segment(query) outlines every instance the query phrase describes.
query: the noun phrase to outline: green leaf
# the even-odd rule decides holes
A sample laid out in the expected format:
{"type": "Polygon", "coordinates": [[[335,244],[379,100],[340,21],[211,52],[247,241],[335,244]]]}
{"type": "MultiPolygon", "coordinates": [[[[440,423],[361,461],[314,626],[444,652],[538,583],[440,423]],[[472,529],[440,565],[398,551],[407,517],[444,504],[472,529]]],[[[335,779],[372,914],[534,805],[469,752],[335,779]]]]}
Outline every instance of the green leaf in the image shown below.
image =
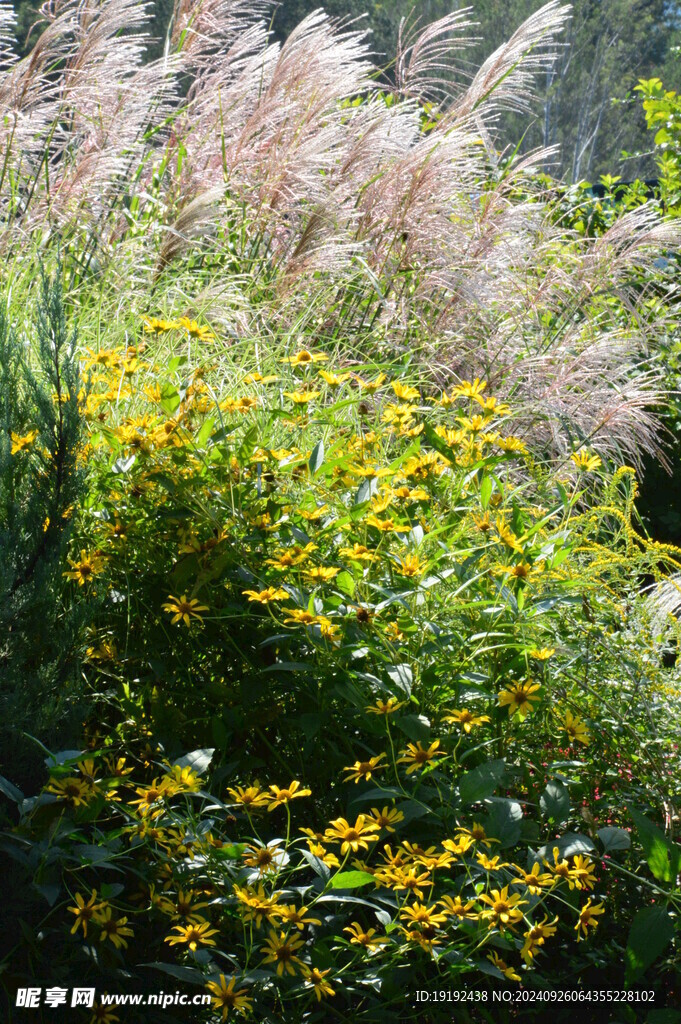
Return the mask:
{"type": "Polygon", "coordinates": [[[194,751],[176,760],[174,764],[182,768],[187,767],[191,768],[195,773],[199,775],[206,771],[210,763],[215,752],[215,748],[202,748],[194,751]]]}
{"type": "Polygon", "coordinates": [[[625,955],[625,980],[629,984],[641,977],[647,969],[664,951],[675,935],[674,923],[664,907],[660,906],[650,906],[638,911],[633,920],[629,933],[625,955]]]}
{"type": "Polygon", "coordinates": [[[309,470],[311,475],[315,475],[321,467],[324,461],[325,452],[323,438],[314,447],[311,453],[308,464],[309,470]]]}
{"type": "Polygon", "coordinates": [[[492,797],[490,810],[485,824],[485,828],[488,835],[499,840],[500,849],[506,849],[516,844],[521,836],[523,815],[521,804],[514,800],[498,797],[492,797]]]}
{"type": "Polygon", "coordinates": [[[661,830],[644,815],[633,809],[629,809],[630,816],[634,822],[649,867],[656,880],[667,882],[674,882],[681,869],[681,849],[674,847],[666,838],[661,830]]]}
{"type": "Polygon", "coordinates": [[[176,387],[170,383],[166,383],[161,386],[160,396],[160,403],[163,409],[168,413],[172,415],[177,409],[181,401],[181,397],[176,387]]]}
{"type": "Polygon", "coordinates": [[[3,776],[0,776],[0,791],[9,799],[16,803],[20,803],[24,798],[24,794],[13,784],[3,776]]]}
{"type": "Polygon", "coordinates": [[[355,580],[349,572],[344,570],[336,576],[335,583],[336,587],[343,593],[351,597],[354,595],[355,589],[355,580]]]}
{"type": "Polygon", "coordinates": [[[557,780],[551,780],[547,784],[543,792],[540,797],[540,806],[542,814],[545,818],[553,819],[556,823],[560,823],[566,820],[569,815],[570,807],[569,791],[563,783],[557,780]]]}
{"type": "Polygon", "coordinates": [[[354,501],[355,505],[362,504],[367,501],[377,492],[378,486],[378,481],[376,477],[372,477],[364,480],[360,485],[356,493],[354,501]]]}
{"type": "Polygon", "coordinates": [[[160,962],[143,963],[141,966],[147,966],[160,971],[177,979],[192,984],[203,985],[205,981],[203,973],[198,969],[170,963],[160,962]]]}
{"type": "Polygon", "coordinates": [[[424,716],[412,714],[403,716],[397,720],[396,725],[408,738],[414,742],[427,742],[430,735],[430,720],[424,716]]]}
{"type": "Polygon", "coordinates": [[[479,802],[491,796],[502,781],[505,771],[505,761],[500,759],[488,762],[475,768],[461,776],[459,780],[459,786],[460,798],[464,804],[479,802]]]}
{"type": "Polygon", "coordinates": [[[359,870],[345,871],[335,875],[331,879],[331,887],[335,889],[353,889],[362,887],[369,884],[375,884],[374,876],[370,873],[359,870]]]}
{"type": "Polygon", "coordinates": [[[616,827],[608,826],[598,830],[597,834],[603,845],[605,852],[628,849],[631,845],[631,839],[629,834],[626,830],[616,827]]]}
{"type": "Polygon", "coordinates": [[[484,476],[480,485],[480,498],[482,509],[488,509],[493,487],[493,481],[491,477],[486,475],[484,476]]]}

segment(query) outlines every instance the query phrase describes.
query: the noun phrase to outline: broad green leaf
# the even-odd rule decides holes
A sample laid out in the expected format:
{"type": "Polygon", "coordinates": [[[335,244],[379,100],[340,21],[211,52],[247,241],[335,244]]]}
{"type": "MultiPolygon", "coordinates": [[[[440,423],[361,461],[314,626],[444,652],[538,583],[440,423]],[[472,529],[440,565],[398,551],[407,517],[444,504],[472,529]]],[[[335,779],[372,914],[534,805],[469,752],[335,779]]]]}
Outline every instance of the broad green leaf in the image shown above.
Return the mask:
{"type": "Polygon", "coordinates": [[[349,572],[344,570],[336,576],[335,583],[336,587],[343,593],[351,597],[354,596],[355,588],[355,580],[349,572]]]}
{"type": "Polygon", "coordinates": [[[181,397],[179,392],[175,386],[169,383],[166,383],[161,386],[160,396],[160,403],[163,409],[168,413],[172,415],[177,409],[181,401],[181,397]]]}
{"type": "Polygon", "coordinates": [[[626,830],[616,827],[608,826],[598,830],[597,834],[603,845],[605,852],[628,849],[631,845],[631,839],[629,834],[626,830]]]}
{"type": "Polygon", "coordinates": [[[369,884],[375,884],[374,876],[370,873],[359,870],[353,870],[336,874],[331,879],[331,887],[335,889],[353,889],[362,887],[369,884]]]}
{"type": "Polygon", "coordinates": [[[24,798],[24,794],[12,783],[3,776],[0,776],[0,791],[9,799],[16,803],[20,803],[24,798]]]}
{"type": "Polygon", "coordinates": [[[634,809],[630,809],[629,813],[636,826],[637,832],[649,867],[655,878],[664,882],[674,882],[681,869],[681,849],[674,846],[668,841],[661,830],[644,815],[634,809]]]}
{"type": "Polygon", "coordinates": [[[320,469],[324,461],[325,452],[323,438],[314,447],[311,453],[308,464],[310,474],[314,476],[320,469]]]}
{"type": "Polygon", "coordinates": [[[540,806],[542,815],[547,818],[552,819],[557,823],[565,821],[569,815],[570,807],[569,791],[563,783],[557,780],[551,780],[547,784],[543,792],[540,797],[540,806]]]}
{"type": "Polygon", "coordinates": [[[674,923],[664,907],[660,906],[650,906],[638,911],[633,920],[629,933],[625,955],[625,980],[629,984],[641,977],[650,966],[664,951],[674,936],[675,932],[674,923]]]}
{"type": "Polygon", "coordinates": [[[191,768],[196,774],[200,775],[207,770],[210,763],[215,752],[215,748],[202,748],[194,751],[176,760],[174,764],[182,768],[187,767],[191,768]]]}
{"type": "Polygon", "coordinates": [[[396,722],[397,727],[411,740],[415,742],[427,742],[430,735],[430,721],[424,715],[409,715],[401,716],[396,722]]]}
{"type": "Polygon", "coordinates": [[[461,776],[459,780],[459,789],[461,801],[465,804],[478,802],[491,796],[502,781],[505,770],[505,761],[500,759],[488,762],[475,768],[461,776]]]}
{"type": "Polygon", "coordinates": [[[506,849],[516,844],[520,837],[522,829],[523,812],[520,803],[514,800],[493,796],[490,800],[491,804],[485,827],[488,835],[499,840],[500,849],[506,849]]]}

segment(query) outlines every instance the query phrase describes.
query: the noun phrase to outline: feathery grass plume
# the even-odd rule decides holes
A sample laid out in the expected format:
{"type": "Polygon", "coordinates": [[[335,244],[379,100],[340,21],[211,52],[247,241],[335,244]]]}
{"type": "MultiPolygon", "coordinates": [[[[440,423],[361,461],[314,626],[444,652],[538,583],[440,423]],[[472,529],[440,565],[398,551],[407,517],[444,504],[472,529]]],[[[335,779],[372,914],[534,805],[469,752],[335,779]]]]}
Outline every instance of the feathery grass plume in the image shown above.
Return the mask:
{"type": "Polygon", "coordinates": [[[378,85],[368,38],[353,25],[335,22],[319,10],[307,17],[281,46],[270,43],[267,0],[177,0],[167,55],[145,66],[145,7],[139,0],[65,0],[46,10],[47,25],[29,55],[0,69],[0,201],[3,249],[21,233],[26,244],[13,262],[32,274],[32,246],[67,240],[71,262],[107,286],[101,313],[114,320],[132,292],[141,313],[148,313],[150,290],[163,286],[165,303],[218,308],[220,294],[236,295],[237,315],[223,318],[241,336],[312,331],[326,343],[370,351],[378,358],[409,352],[426,356],[437,382],[480,376],[527,408],[528,438],[543,456],[560,460],[585,438],[606,457],[634,459],[658,449],[656,412],[661,382],[650,357],[654,341],[641,275],[678,234],[648,207],[622,217],[599,240],[572,237],[553,223],[550,197],[542,195],[535,176],[547,153],[501,163],[492,143],[500,109],[530,109],[534,77],[549,66],[570,9],[552,1],[530,17],[463,87],[458,67],[469,26],[468,9],[453,13],[419,33],[403,29],[394,89],[378,85]]]}
{"type": "Polygon", "coordinates": [[[467,18],[474,8],[466,7],[450,13],[419,31],[419,20],[402,19],[399,25],[394,73],[396,90],[403,95],[413,95],[422,99],[429,96],[434,99],[450,94],[454,89],[457,76],[465,77],[468,69],[459,65],[454,56],[479,40],[475,37],[462,34],[478,23],[467,18]]]}

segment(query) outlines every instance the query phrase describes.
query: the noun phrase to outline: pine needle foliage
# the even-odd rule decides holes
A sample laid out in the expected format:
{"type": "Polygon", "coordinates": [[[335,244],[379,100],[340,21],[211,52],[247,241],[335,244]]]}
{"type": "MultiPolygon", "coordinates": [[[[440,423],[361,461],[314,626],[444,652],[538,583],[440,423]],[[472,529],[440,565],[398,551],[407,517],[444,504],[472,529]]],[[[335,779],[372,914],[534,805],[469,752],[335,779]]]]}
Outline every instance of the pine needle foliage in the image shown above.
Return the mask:
{"type": "Polygon", "coordinates": [[[49,720],[51,736],[58,725],[54,718],[66,711],[64,684],[74,677],[73,621],[60,598],[62,564],[71,529],[71,516],[83,488],[81,401],[84,396],[76,350],[76,333],[67,326],[60,277],[50,280],[43,272],[33,331],[28,337],[13,327],[6,312],[0,309],[0,638],[0,707],[3,721],[11,721],[15,730],[30,723],[38,730],[49,720]]]}

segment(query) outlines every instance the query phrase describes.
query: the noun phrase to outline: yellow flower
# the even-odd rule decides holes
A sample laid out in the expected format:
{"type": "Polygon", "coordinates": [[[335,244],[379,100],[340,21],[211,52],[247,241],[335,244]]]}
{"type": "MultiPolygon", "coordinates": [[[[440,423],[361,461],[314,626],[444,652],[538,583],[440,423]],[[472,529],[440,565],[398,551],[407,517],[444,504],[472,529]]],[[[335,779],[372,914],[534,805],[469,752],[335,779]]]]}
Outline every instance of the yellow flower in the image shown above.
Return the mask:
{"type": "Polygon", "coordinates": [[[262,951],[266,953],[264,963],[277,963],[276,974],[282,976],[286,972],[291,975],[295,975],[294,963],[303,965],[296,953],[303,947],[303,940],[297,935],[290,936],[283,932],[278,934],[272,929],[265,946],[261,947],[262,951]]]}
{"type": "Polygon", "coordinates": [[[482,917],[489,919],[489,928],[501,925],[512,927],[523,918],[523,913],[520,909],[521,906],[527,905],[527,901],[523,901],[518,894],[509,895],[507,886],[500,890],[493,890],[488,894],[480,894],[479,900],[487,904],[490,909],[482,912],[482,917]]]}
{"type": "Polygon", "coordinates": [[[497,517],[495,524],[496,530],[501,540],[512,550],[521,554],[523,553],[523,548],[516,536],[502,517],[497,517]]]}
{"type": "Polygon", "coordinates": [[[490,953],[486,958],[509,980],[521,981],[520,977],[512,966],[509,966],[497,953],[490,953]]]}
{"type": "Polygon", "coordinates": [[[100,1003],[93,1004],[93,1014],[90,1020],[90,1024],[113,1024],[121,1019],[112,1011],[118,1008],[119,1003],[104,1005],[100,1003]]]}
{"type": "Polygon", "coordinates": [[[476,859],[479,865],[486,871],[495,871],[508,866],[507,862],[500,862],[501,858],[497,856],[490,858],[484,853],[476,853],[476,859]]]}
{"type": "Polygon", "coordinates": [[[554,881],[561,879],[567,883],[569,888],[573,889],[575,885],[572,875],[569,863],[566,858],[560,859],[559,847],[554,847],[552,852],[554,860],[553,865],[545,860],[544,863],[554,878],[554,881]]]}
{"type": "Polygon", "coordinates": [[[286,924],[295,926],[301,932],[306,925],[320,925],[322,920],[307,916],[309,908],[306,905],[299,908],[292,904],[290,905],[282,905],[277,909],[278,915],[286,924]]]}
{"type": "Polygon", "coordinates": [[[196,894],[191,891],[178,890],[175,904],[165,896],[157,900],[156,905],[161,912],[167,914],[174,920],[182,918],[191,923],[202,923],[205,916],[197,912],[209,906],[209,902],[205,901],[192,902],[196,900],[196,894]]]}
{"type": "Polygon", "coordinates": [[[538,948],[544,944],[546,938],[555,935],[557,929],[558,917],[556,916],[553,921],[549,922],[548,918],[545,914],[541,921],[531,926],[528,931],[524,933],[524,943],[521,951],[521,955],[525,962],[530,966],[538,948]]]}
{"type": "Polygon", "coordinates": [[[301,968],[301,973],[305,980],[306,984],[312,986],[318,1002],[325,996],[335,996],[335,991],[326,977],[330,972],[330,968],[323,971],[317,968],[311,968],[303,964],[301,968]]]}
{"type": "Polygon", "coordinates": [[[275,382],[280,378],[276,375],[272,375],[262,376],[258,371],[248,374],[244,379],[244,384],[250,384],[259,383],[263,385],[275,382]]]}
{"type": "Polygon", "coordinates": [[[593,889],[596,882],[594,863],[587,857],[578,854],[573,857],[573,865],[570,873],[575,883],[576,888],[580,890],[589,889],[593,889]]]}
{"type": "Polygon", "coordinates": [[[70,571],[66,571],[62,574],[68,578],[75,580],[81,586],[92,581],[93,577],[102,571],[106,563],[106,558],[96,553],[89,556],[85,550],[81,550],[79,561],[68,560],[72,567],[70,571]]]}
{"type": "Polygon", "coordinates": [[[373,393],[381,387],[387,378],[385,373],[380,373],[373,381],[366,381],[355,374],[355,381],[361,390],[373,393]]]}
{"type": "Polygon", "coordinates": [[[534,658],[537,660],[542,661],[550,659],[555,653],[555,648],[543,648],[537,649],[535,648],[528,651],[529,656],[534,658]]]}
{"type": "Polygon", "coordinates": [[[130,801],[131,805],[137,805],[142,815],[147,814],[154,804],[163,799],[174,794],[175,788],[170,782],[166,776],[160,782],[156,779],[148,786],[136,787],[136,792],[139,799],[130,801]]]}
{"type": "Polygon", "coordinates": [[[144,333],[152,334],[158,334],[167,332],[179,328],[180,324],[176,321],[170,321],[153,317],[149,317],[144,319],[143,326],[144,333]]]}
{"type": "Polygon", "coordinates": [[[300,788],[302,784],[294,779],[287,788],[280,788],[275,785],[270,785],[269,788],[274,798],[268,805],[268,810],[271,811],[295,798],[307,797],[311,795],[311,790],[307,788],[300,788]]]}
{"type": "Polygon", "coordinates": [[[406,769],[406,773],[410,774],[423,767],[435,757],[443,755],[438,749],[440,744],[440,740],[436,740],[426,749],[423,747],[421,741],[407,744],[407,748],[399,752],[401,756],[397,759],[397,763],[404,763],[410,766],[406,769]]]}
{"type": "Polygon", "coordinates": [[[338,568],[321,566],[303,570],[303,573],[307,579],[314,583],[327,582],[331,581],[341,570],[338,568]]]}
{"type": "Polygon", "coordinates": [[[210,341],[215,340],[215,336],[207,326],[199,326],[197,322],[186,317],[181,317],[178,322],[178,327],[182,328],[191,336],[197,337],[200,341],[210,341]]]}
{"type": "Polygon", "coordinates": [[[330,510],[328,505],[324,504],[311,510],[303,509],[297,509],[297,515],[298,514],[308,521],[315,521],[327,514],[330,510]]]}
{"type": "Polygon", "coordinates": [[[271,586],[259,591],[251,589],[242,591],[242,593],[248,597],[249,602],[256,602],[265,605],[275,601],[286,599],[290,596],[284,589],[271,586]]]}
{"type": "Polygon", "coordinates": [[[516,866],[516,870],[521,870],[522,876],[511,883],[514,885],[525,885],[529,892],[534,895],[541,895],[543,889],[552,887],[555,883],[554,877],[549,873],[542,873],[539,862],[535,862],[530,872],[523,871],[516,866]]]}
{"type": "Polygon", "coordinates": [[[352,375],[348,373],[338,375],[321,369],[318,373],[329,386],[336,387],[341,385],[347,381],[352,375]]]}
{"type": "Polygon", "coordinates": [[[349,943],[359,945],[369,950],[386,943],[390,941],[387,937],[378,936],[376,929],[372,928],[364,931],[361,925],[357,922],[353,922],[342,930],[350,935],[349,943]]]}
{"type": "Polygon", "coordinates": [[[405,577],[412,578],[421,574],[427,568],[427,564],[421,562],[417,554],[409,554],[400,557],[396,566],[396,571],[405,577]]]}
{"type": "Polygon", "coordinates": [[[481,394],[486,389],[487,385],[486,381],[481,381],[476,377],[473,383],[463,380],[460,384],[453,387],[451,393],[451,398],[460,397],[465,397],[474,398],[481,394]]]}
{"type": "Polygon", "coordinates": [[[579,469],[588,472],[594,471],[602,466],[602,462],[599,456],[595,454],[591,455],[584,449],[579,449],[578,451],[571,454],[570,458],[574,465],[579,469]]]}
{"type": "Polygon", "coordinates": [[[288,363],[293,366],[305,366],[328,360],[328,356],[322,353],[312,353],[308,350],[302,349],[293,356],[285,357],[281,362],[288,363]]]}
{"type": "Polygon", "coordinates": [[[582,720],[577,715],[573,715],[569,710],[566,710],[563,724],[563,728],[567,735],[568,739],[571,744],[577,742],[588,745],[591,739],[589,731],[582,720]]]}
{"type": "Polygon", "coordinates": [[[439,901],[440,905],[447,916],[451,916],[460,920],[465,919],[477,919],[479,915],[473,908],[475,903],[471,901],[464,903],[458,895],[454,897],[447,895],[439,901]]]}
{"type": "Polygon", "coordinates": [[[395,522],[392,518],[390,518],[383,520],[372,514],[367,517],[366,522],[368,526],[372,526],[381,532],[408,532],[409,527],[397,524],[395,522]]]}
{"type": "Polygon", "coordinates": [[[222,1010],[222,1022],[226,1020],[230,1010],[235,1010],[243,1015],[252,1011],[252,998],[246,995],[247,988],[235,990],[236,979],[232,977],[228,984],[224,975],[220,974],[219,983],[213,982],[207,982],[206,987],[213,996],[212,1001],[213,1007],[217,1010],[222,1010]]]}
{"type": "Polygon", "coordinates": [[[96,903],[97,890],[92,890],[89,900],[86,904],[81,893],[76,893],[75,897],[76,905],[66,909],[77,916],[71,930],[71,934],[75,934],[79,926],[82,926],[84,937],[87,937],[87,930],[88,922],[101,910],[106,906],[105,902],[96,903]]]}
{"type": "Polygon", "coordinates": [[[240,887],[236,884],[233,885],[234,894],[243,906],[238,908],[245,922],[255,921],[256,927],[260,928],[263,918],[269,923],[273,923],[278,919],[279,913],[278,901],[281,894],[277,891],[268,897],[261,882],[257,887],[240,887]]]}
{"type": "Polygon", "coordinates": [[[331,822],[331,827],[326,829],[324,837],[327,842],[341,842],[341,856],[351,850],[354,854],[360,849],[368,850],[368,843],[376,841],[378,837],[374,834],[378,829],[376,822],[362,814],[357,816],[355,824],[351,825],[345,818],[340,817],[331,822]]]}
{"type": "Polygon", "coordinates": [[[387,716],[396,712],[405,705],[408,701],[398,701],[396,697],[391,696],[385,701],[381,699],[377,699],[375,704],[366,707],[366,711],[373,714],[387,716]]]}
{"type": "Polygon", "coordinates": [[[479,393],[471,396],[483,409],[488,416],[503,416],[511,413],[511,408],[506,403],[500,402],[498,398],[491,396],[483,398],[479,393]]]}
{"type": "Polygon", "coordinates": [[[273,840],[266,845],[250,846],[242,854],[245,864],[250,867],[257,868],[260,875],[276,870],[288,861],[288,856],[281,847],[281,840],[273,840]]]}
{"type": "Polygon", "coordinates": [[[406,921],[413,926],[433,925],[438,926],[446,923],[447,915],[437,909],[435,905],[430,906],[418,901],[416,901],[411,904],[403,907],[399,915],[401,919],[406,921]]]}
{"type": "Polygon", "coordinates": [[[200,604],[196,598],[188,599],[186,593],[179,598],[172,595],[168,595],[168,600],[162,605],[162,609],[173,616],[171,623],[173,625],[183,621],[187,627],[191,627],[191,620],[196,618],[199,622],[203,621],[203,617],[201,613],[208,610],[208,606],[200,604]]]}
{"type": "Polygon", "coordinates": [[[356,784],[362,779],[368,781],[372,778],[372,773],[387,766],[380,764],[386,755],[383,753],[371,757],[364,761],[356,761],[352,766],[344,767],[344,771],[350,773],[346,781],[350,781],[354,780],[356,784]]]}
{"type": "Polygon", "coordinates": [[[404,819],[404,813],[393,807],[384,806],[381,811],[375,807],[371,808],[372,819],[379,829],[385,829],[392,834],[395,830],[393,826],[404,819]]]}
{"type": "Polygon", "coordinates": [[[395,890],[405,890],[420,900],[423,900],[423,889],[432,885],[432,877],[429,871],[419,866],[407,868],[399,867],[376,873],[376,878],[380,884],[384,884],[395,890]]]}
{"type": "Polygon", "coordinates": [[[72,806],[76,807],[87,804],[95,795],[94,791],[90,785],[84,780],[74,777],[68,777],[69,778],[55,779],[51,778],[45,788],[45,792],[51,793],[67,800],[72,806]]]}
{"type": "Polygon", "coordinates": [[[199,924],[191,923],[185,926],[179,925],[175,925],[172,930],[178,933],[175,935],[169,935],[163,940],[171,945],[186,943],[189,949],[194,953],[199,946],[206,945],[215,946],[216,943],[212,936],[219,933],[218,929],[211,929],[208,922],[203,922],[199,924]]]}
{"type": "Polygon", "coordinates": [[[592,904],[591,897],[581,909],[575,929],[578,934],[578,942],[583,937],[588,937],[588,927],[596,928],[599,922],[595,918],[605,912],[602,904],[592,904]]]}
{"type": "Polygon", "coordinates": [[[240,804],[248,810],[255,809],[266,806],[270,800],[270,795],[262,791],[258,785],[253,785],[248,787],[242,787],[228,788],[227,792],[235,802],[240,804]]]}
{"type": "Polygon", "coordinates": [[[285,397],[291,400],[295,404],[300,405],[304,405],[318,398],[321,392],[309,390],[304,391],[284,392],[285,397]]]}
{"type": "Polygon", "coordinates": [[[264,563],[283,571],[298,565],[307,560],[311,551],[316,549],[316,545],[312,543],[308,543],[304,548],[297,545],[277,552],[274,559],[266,559],[264,563]]]}
{"type": "Polygon", "coordinates": [[[294,624],[299,623],[306,626],[320,624],[325,617],[316,615],[304,609],[282,609],[289,617],[284,619],[284,624],[294,624]]]}
{"type": "Polygon", "coordinates": [[[339,554],[352,560],[360,562],[364,561],[369,562],[375,560],[377,556],[362,544],[355,543],[352,548],[347,547],[341,548],[339,554]]]}
{"type": "Polygon", "coordinates": [[[107,906],[101,911],[94,916],[95,923],[101,928],[100,941],[103,942],[108,938],[117,949],[127,948],[128,944],[125,937],[130,937],[134,935],[133,931],[130,927],[126,927],[127,923],[127,917],[113,918],[111,908],[107,906]]]}
{"type": "Polygon", "coordinates": [[[442,720],[447,723],[452,722],[457,724],[463,729],[466,734],[470,734],[473,728],[490,721],[489,716],[481,715],[477,715],[465,708],[460,710],[455,710],[442,720]]]}
{"type": "Polygon", "coordinates": [[[24,435],[20,435],[14,432],[11,432],[11,456],[31,446],[38,435],[38,430],[33,430],[24,435]]]}
{"type": "Polygon", "coordinates": [[[500,707],[508,706],[508,711],[511,716],[517,712],[526,715],[532,710],[532,702],[537,702],[541,699],[536,692],[540,689],[540,684],[529,681],[512,684],[498,693],[498,702],[500,707]]]}
{"type": "Polygon", "coordinates": [[[396,396],[403,401],[408,401],[416,399],[420,399],[420,392],[415,388],[407,385],[403,385],[399,382],[393,382],[391,386],[396,396]]]}

